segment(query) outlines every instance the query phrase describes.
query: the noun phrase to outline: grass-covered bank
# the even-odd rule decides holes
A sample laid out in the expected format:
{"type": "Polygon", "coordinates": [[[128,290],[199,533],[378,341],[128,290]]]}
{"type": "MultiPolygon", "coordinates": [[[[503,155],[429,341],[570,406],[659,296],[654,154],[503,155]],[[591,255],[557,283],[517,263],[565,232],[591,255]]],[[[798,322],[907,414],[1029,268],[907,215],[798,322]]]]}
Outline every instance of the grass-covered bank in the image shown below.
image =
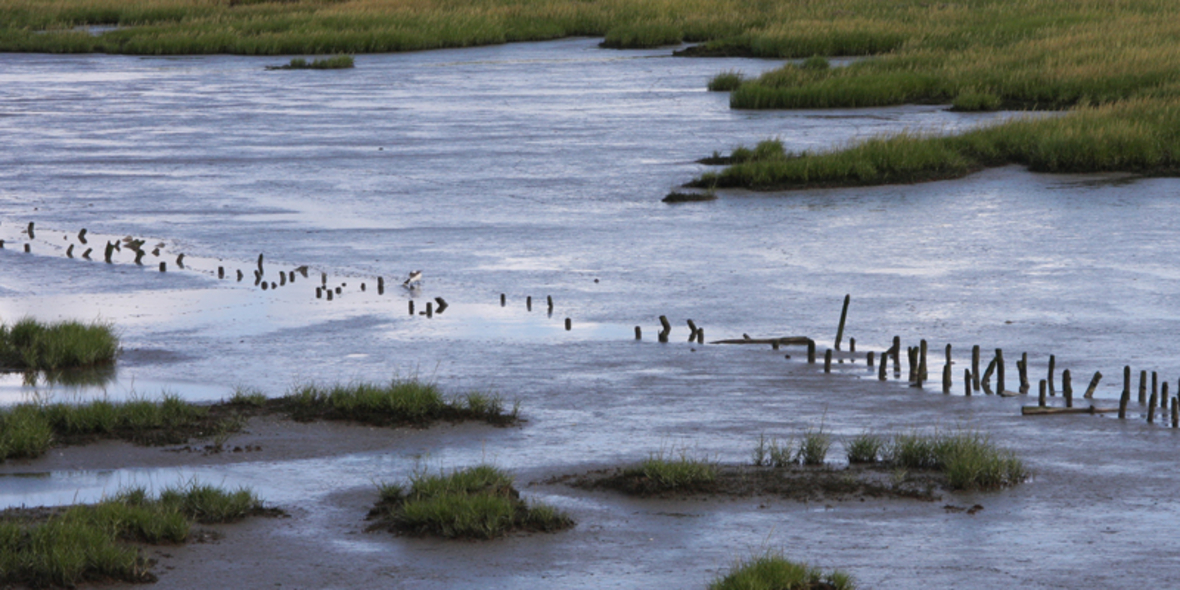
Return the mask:
{"type": "Polygon", "coordinates": [[[252,515],[274,515],[280,511],[264,508],[262,502],[248,490],[228,491],[194,483],[184,487],[166,489],[153,499],[142,488],[123,491],[115,497],[93,505],[80,505],[57,509],[13,509],[0,512],[0,585],[73,587],[85,581],[153,582],[156,578],[150,571],[151,564],[132,543],[156,545],[184,543],[189,538],[193,525],[233,522],[252,515]]]}
{"type": "Polygon", "coordinates": [[[58,371],[92,367],[112,364],[119,352],[119,340],[111,325],[97,322],[88,324],[72,321],[52,323],[42,323],[30,318],[24,318],[11,325],[0,324],[0,370],[19,371],[39,370],[58,371]]]}
{"type": "Polygon", "coordinates": [[[709,585],[709,590],[852,590],[857,587],[851,575],[837,569],[825,574],[821,569],[788,560],[783,554],[776,552],[768,553],[739,562],[728,572],[709,585]]]}
{"type": "Polygon", "coordinates": [[[553,532],[574,526],[574,521],[564,513],[544,504],[524,502],[513,485],[513,476],[487,464],[474,467],[433,475],[421,471],[412,477],[408,489],[400,485],[384,484],[379,487],[380,500],[369,516],[378,521],[373,528],[387,528],[395,532],[412,535],[431,535],[449,538],[492,539],[515,531],[553,532]]]}
{"type": "Polygon", "coordinates": [[[473,392],[451,397],[444,396],[437,384],[416,379],[396,379],[387,384],[361,383],[331,386],[302,385],[284,397],[268,398],[259,392],[241,391],[222,403],[207,405],[189,403],[167,393],[158,401],[139,399],[117,402],[99,400],[81,404],[53,403],[28,403],[0,409],[0,461],[11,458],[37,458],[54,445],[77,445],[104,439],[114,439],[149,445],[180,444],[195,439],[223,438],[240,429],[247,417],[262,415],[279,415],[302,421],[321,419],[351,421],[380,426],[427,426],[436,421],[480,421],[502,426],[514,423],[519,419],[519,407],[506,408],[501,398],[494,394],[473,392]]]}
{"type": "Polygon", "coordinates": [[[1021,164],[1033,171],[1059,173],[1130,172],[1146,175],[1175,175],[1180,173],[1180,98],[1164,100],[1142,98],[1104,105],[1080,107],[1060,117],[1022,118],[952,136],[942,136],[907,133],[869,139],[827,152],[785,153],[777,141],[764,142],[754,149],[738,148],[728,160],[713,160],[732,164],[718,173],[707,173],[688,184],[697,187],[740,187],[758,190],[772,190],[907,183],[958,178],[987,167],[1021,164]]]}

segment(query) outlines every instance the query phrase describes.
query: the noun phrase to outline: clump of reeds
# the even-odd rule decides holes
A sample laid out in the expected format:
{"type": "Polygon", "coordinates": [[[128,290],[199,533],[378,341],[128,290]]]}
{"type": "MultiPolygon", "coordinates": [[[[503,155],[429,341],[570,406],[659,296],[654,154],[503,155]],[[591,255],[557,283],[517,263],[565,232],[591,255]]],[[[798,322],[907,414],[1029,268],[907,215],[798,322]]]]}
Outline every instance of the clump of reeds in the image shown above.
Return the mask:
{"type": "Polygon", "coordinates": [[[802,464],[807,465],[822,465],[830,448],[831,440],[830,436],[821,430],[815,431],[809,430],[796,442],[793,438],[781,443],[777,438],[766,439],[765,435],[760,435],[758,443],[753,452],[753,462],[755,466],[766,466],[778,468],[802,464]]]}
{"type": "Polygon", "coordinates": [[[56,442],[84,441],[95,438],[113,438],[148,444],[170,444],[183,442],[194,436],[205,436],[236,430],[240,424],[233,419],[211,417],[209,407],[187,403],[174,394],[164,393],[159,401],[135,398],[120,402],[98,400],[82,404],[50,403],[36,403],[20,404],[0,410],[0,460],[11,458],[36,458],[56,442]]]}
{"type": "Polygon", "coordinates": [[[346,69],[354,67],[354,58],[349,55],[341,55],[328,58],[316,59],[309,61],[302,58],[292,58],[289,63],[281,66],[268,66],[267,69],[276,70],[307,69],[346,69]]]}
{"type": "Polygon", "coordinates": [[[501,396],[480,392],[472,392],[450,399],[444,397],[439,387],[434,383],[414,378],[392,380],[387,384],[361,382],[344,385],[325,386],[310,384],[300,385],[283,399],[290,404],[295,419],[310,419],[314,418],[341,419],[381,425],[405,423],[424,424],[437,420],[480,420],[495,424],[507,424],[517,421],[519,414],[519,406],[507,409],[501,396]]]}
{"type": "Polygon", "coordinates": [[[97,322],[89,324],[71,321],[44,324],[31,318],[24,318],[12,325],[0,325],[0,370],[44,370],[55,371],[90,367],[113,363],[119,351],[119,341],[111,325],[97,322]]]}
{"type": "Polygon", "coordinates": [[[710,91],[730,91],[734,90],[740,86],[744,80],[744,74],[735,70],[727,70],[716,75],[708,82],[707,89],[710,91]]]}
{"type": "Polygon", "coordinates": [[[491,539],[516,531],[550,532],[572,527],[575,523],[568,515],[544,504],[524,502],[514,488],[512,476],[490,465],[480,465],[435,475],[421,472],[412,475],[408,489],[399,485],[386,484],[379,487],[380,501],[371,516],[377,516],[397,532],[416,535],[433,535],[449,538],[491,539]]]}
{"type": "Polygon", "coordinates": [[[868,433],[864,433],[853,438],[845,443],[846,456],[850,464],[867,463],[876,463],[880,458],[881,453],[885,448],[886,440],[879,436],[868,433]]]}
{"type": "Polygon", "coordinates": [[[263,510],[261,501],[245,488],[230,492],[193,482],[187,486],[166,489],[156,498],[151,498],[142,487],[123,491],[115,497],[93,505],[78,505],[52,512],[47,516],[30,516],[22,510],[0,511],[0,585],[12,585],[73,587],[87,580],[120,580],[130,582],[147,582],[156,580],[149,570],[151,563],[131,543],[183,543],[189,536],[192,522],[213,523],[231,522],[263,510]]]}
{"type": "Polygon", "coordinates": [[[237,387],[227,403],[232,406],[255,408],[261,408],[267,405],[268,399],[265,393],[257,389],[242,387],[237,387]]]}
{"type": "Polygon", "coordinates": [[[824,573],[821,569],[788,560],[784,555],[778,552],[768,552],[763,555],[740,561],[727,573],[709,585],[709,590],[739,590],[758,589],[791,590],[812,590],[822,588],[832,590],[854,590],[856,586],[851,576],[839,570],[824,573]]]}
{"type": "Polygon", "coordinates": [[[986,435],[969,431],[959,431],[952,433],[937,433],[933,435],[899,434],[894,436],[885,450],[886,461],[900,468],[913,469],[928,469],[944,471],[951,489],[992,489],[1011,486],[1022,482],[1029,476],[1022,461],[1011,452],[997,448],[986,435]]]}
{"type": "Polygon", "coordinates": [[[642,484],[638,486],[649,492],[680,490],[690,490],[715,482],[719,470],[715,463],[703,458],[692,457],[684,450],[677,452],[669,450],[651,454],[647,459],[637,464],[623,469],[622,476],[642,480],[642,484]]]}

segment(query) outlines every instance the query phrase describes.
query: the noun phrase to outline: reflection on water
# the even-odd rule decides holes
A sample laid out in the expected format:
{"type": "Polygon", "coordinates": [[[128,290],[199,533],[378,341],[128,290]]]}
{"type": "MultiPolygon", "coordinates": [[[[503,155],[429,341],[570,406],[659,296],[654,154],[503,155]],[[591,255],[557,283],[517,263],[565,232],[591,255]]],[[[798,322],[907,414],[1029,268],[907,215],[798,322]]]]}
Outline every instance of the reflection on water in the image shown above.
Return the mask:
{"type": "MultiPolygon", "coordinates": [[[[65,369],[22,372],[22,384],[27,387],[37,388],[40,383],[50,387],[58,386],[78,388],[82,387],[103,388],[114,380],[116,376],[116,368],[112,365],[107,366],[73,369],[65,369]]],[[[4,379],[0,377],[0,384],[4,384],[4,379]]]]}

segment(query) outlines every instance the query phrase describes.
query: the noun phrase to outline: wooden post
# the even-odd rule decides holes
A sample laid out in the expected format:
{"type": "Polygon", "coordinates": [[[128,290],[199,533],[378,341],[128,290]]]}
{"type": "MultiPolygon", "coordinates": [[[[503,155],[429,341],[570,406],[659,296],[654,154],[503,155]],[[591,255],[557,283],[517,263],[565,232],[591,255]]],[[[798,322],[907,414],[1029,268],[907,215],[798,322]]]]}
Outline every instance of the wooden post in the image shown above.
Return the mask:
{"type": "Polygon", "coordinates": [[[965,396],[968,397],[972,396],[972,392],[973,386],[972,379],[973,375],[970,369],[964,369],[964,378],[965,396]]]}
{"type": "MultiPolygon", "coordinates": [[[[690,333],[687,341],[690,343],[694,342],[696,338],[696,333],[698,329],[694,321],[688,318],[687,324],[690,330],[690,333]]],[[[778,344],[774,342],[773,347],[776,350],[778,350],[778,344]]]]}
{"type": "Polygon", "coordinates": [[[326,288],[327,280],[327,273],[325,272],[321,272],[321,281],[322,285],[326,288]]]}
{"type": "Polygon", "coordinates": [[[288,282],[292,283],[292,285],[295,281],[295,271],[289,271],[288,274],[288,282]]]}
{"type": "Polygon", "coordinates": [[[869,351],[866,356],[867,365],[870,369],[874,367],[874,351],[869,351]]]}
{"type": "MultiPolygon", "coordinates": [[[[1124,381],[1122,397],[1129,399],[1131,387],[1131,368],[1127,364],[1123,371],[1124,381]]],[[[1122,405],[1120,405],[1120,418],[1123,418],[1124,411],[1123,411],[1122,405]]]]}
{"type": "Polygon", "coordinates": [[[1050,396],[1055,396],[1054,374],[1055,370],[1055,355],[1050,355],[1048,367],[1048,373],[1047,377],[1049,393],[1050,396]]]}
{"type": "Polygon", "coordinates": [[[425,306],[426,315],[429,319],[433,317],[433,302],[428,301],[425,306]]]}
{"type": "Polygon", "coordinates": [[[185,255],[186,254],[182,253],[177,256],[176,262],[177,266],[181,269],[185,269],[183,262],[185,255]]]}
{"type": "MultiPolygon", "coordinates": [[[[361,282],[360,285],[360,290],[363,292],[367,291],[366,290],[366,284],[365,282],[361,282]]],[[[282,276],[282,273],[280,273],[280,276],[282,276]]]]}
{"type": "Polygon", "coordinates": [[[917,354],[918,350],[917,347],[907,347],[907,359],[909,366],[907,381],[913,383],[917,381],[918,370],[917,365],[917,354]]]}
{"type": "Polygon", "coordinates": [[[830,373],[831,371],[832,349],[826,349],[824,357],[824,373],[830,373]]]}
{"type": "Polygon", "coordinates": [[[415,312],[414,305],[414,300],[409,300],[408,305],[409,315],[413,316],[415,312]]]}
{"type": "Polygon", "coordinates": [[[315,290],[316,297],[317,299],[321,299],[323,295],[321,287],[316,287],[315,290]]]}
{"type": "Polygon", "coordinates": [[[1171,424],[1173,429],[1180,427],[1180,397],[1173,397],[1171,405],[1171,424]]]}
{"type": "Polygon", "coordinates": [[[166,262],[161,261],[159,264],[159,272],[166,272],[166,262]]]}
{"type": "Polygon", "coordinates": [[[107,264],[113,263],[111,259],[114,251],[114,246],[108,241],[105,248],[104,255],[104,259],[107,264]]]}
{"type": "Polygon", "coordinates": [[[441,296],[433,298],[437,305],[436,309],[437,313],[441,314],[450,306],[441,296]]]}
{"type": "Polygon", "coordinates": [[[816,361],[816,343],[812,340],[808,340],[808,363],[813,365],[816,361]]]}
{"type": "Polygon", "coordinates": [[[1125,419],[1126,415],[1126,408],[1130,398],[1130,387],[1124,387],[1120,399],[1118,411],[1118,419],[1125,419]]]}
{"type": "Polygon", "coordinates": [[[846,294],[844,300],[836,337],[835,346],[835,350],[840,350],[844,331],[846,318],[850,300],[850,294],[846,294]]]}
{"type": "Polygon", "coordinates": [[[662,314],[659,319],[664,332],[670,333],[671,325],[667,317],[662,314]]]}
{"type": "Polygon", "coordinates": [[[895,335],[893,338],[892,351],[894,372],[895,378],[900,377],[901,364],[900,363],[900,337],[895,335]]]}
{"type": "Polygon", "coordinates": [[[377,287],[378,295],[383,295],[385,289],[384,282],[384,278],[379,276],[377,279],[377,287]]]}
{"type": "Polygon", "coordinates": [[[856,349],[856,339],[851,337],[849,339],[849,352],[855,353],[856,349]]]}
{"type": "Polygon", "coordinates": [[[1149,401],[1149,405],[1154,407],[1158,402],[1158,372],[1152,370],[1151,377],[1151,393],[1152,395],[1149,401]]]}
{"type": "Polygon", "coordinates": [[[73,251],[75,246],[72,243],[67,249],[66,253],[67,257],[72,259],[73,257],[73,251]]]}
{"type": "Polygon", "coordinates": [[[1043,379],[1039,381],[1039,394],[1038,405],[1041,407],[1047,407],[1047,380],[1043,379]]]}
{"type": "Polygon", "coordinates": [[[704,328],[698,328],[697,333],[697,343],[702,345],[705,344],[704,328]]]}
{"type": "Polygon", "coordinates": [[[1028,357],[1027,352],[1023,352],[1021,360],[1018,366],[1019,366],[1020,390],[1022,394],[1027,393],[1031,387],[1028,378],[1028,357]]]}
{"type": "MultiPolygon", "coordinates": [[[[918,342],[918,381],[924,381],[931,378],[926,372],[926,341],[924,340],[918,342]]],[[[918,387],[922,386],[922,383],[918,382],[918,387]]]]}
{"type": "Polygon", "coordinates": [[[220,279],[224,279],[225,272],[224,271],[224,267],[219,265],[218,270],[218,278],[220,279]]]}
{"type": "Polygon", "coordinates": [[[554,306],[553,299],[551,296],[547,296],[547,303],[549,312],[552,312],[554,306]]]}
{"type": "Polygon", "coordinates": [[[1154,423],[1155,411],[1157,402],[1158,392],[1153,391],[1150,396],[1149,400],[1147,418],[1147,423],[1150,424],[1154,423]]]}
{"type": "Polygon", "coordinates": [[[280,278],[279,285],[281,286],[285,286],[286,284],[286,274],[281,272],[279,274],[280,278]]]}
{"type": "Polygon", "coordinates": [[[886,376],[886,372],[889,359],[888,354],[883,353],[879,364],[878,373],[878,379],[881,381],[885,381],[887,377],[886,376]]]}
{"type": "Polygon", "coordinates": [[[1140,375],[1138,394],[1138,402],[1141,406],[1147,404],[1146,390],[1147,370],[1141,370],[1140,375]]]}
{"type": "Polygon", "coordinates": [[[1063,371],[1062,377],[1063,383],[1063,394],[1067,408],[1073,408],[1073,394],[1071,376],[1069,369],[1063,371]]]}
{"type": "Polygon", "coordinates": [[[237,281],[237,282],[241,282],[243,280],[244,276],[243,272],[239,269],[236,271],[237,281]]]}
{"type": "Polygon", "coordinates": [[[1161,385],[1160,397],[1159,399],[1161,415],[1161,421],[1166,423],[1168,415],[1168,403],[1169,399],[1168,390],[1168,384],[1165,380],[1161,385]]]}
{"type": "Polygon", "coordinates": [[[565,329],[569,332],[572,328],[572,322],[571,318],[567,317],[566,319],[565,317],[565,329]]]}
{"type": "Polygon", "coordinates": [[[29,243],[25,243],[23,247],[23,249],[24,253],[31,253],[31,246],[29,243]]]}
{"type": "Polygon", "coordinates": [[[500,295],[500,302],[502,308],[506,305],[506,296],[503,292],[500,295]]]}
{"type": "MultiPolygon", "coordinates": [[[[85,260],[90,260],[90,255],[92,251],[92,248],[88,248],[82,253],[82,258],[87,259],[85,260]]],[[[3,240],[0,240],[0,247],[2,247],[2,244],[3,240]]]]}
{"type": "Polygon", "coordinates": [[[1094,376],[1091,381],[1084,395],[1084,399],[1091,399],[1093,396],[1097,386],[1103,375],[1099,372],[1095,372],[1094,376]]]}
{"type": "Polygon", "coordinates": [[[30,240],[35,239],[34,224],[34,222],[29,222],[27,228],[27,232],[29,236],[30,240]]]}
{"type": "Polygon", "coordinates": [[[943,377],[943,394],[949,394],[952,386],[952,371],[950,363],[944,364],[943,377]]]}
{"type": "Polygon", "coordinates": [[[990,378],[995,369],[997,363],[996,358],[993,358],[985,370],[984,375],[983,373],[981,384],[985,394],[989,395],[993,394],[990,384],[990,378]]]}
{"type": "Polygon", "coordinates": [[[997,393],[1002,395],[1006,390],[1005,376],[1004,363],[1001,349],[997,348],[996,351],[996,357],[997,393]]]}
{"type": "Polygon", "coordinates": [[[527,295],[526,300],[526,311],[530,311],[531,313],[532,307],[532,297],[527,295]]]}
{"type": "Polygon", "coordinates": [[[136,250],[136,254],[134,262],[138,265],[142,265],[142,259],[146,252],[141,248],[141,249],[136,250]]]}
{"type": "Polygon", "coordinates": [[[972,361],[971,368],[972,384],[974,391],[980,391],[981,387],[980,382],[980,356],[981,350],[979,345],[973,345],[972,350],[972,361]]]}
{"type": "MultiPolygon", "coordinates": [[[[264,291],[268,290],[269,286],[269,283],[264,281],[265,282],[261,282],[261,289],[264,291]]],[[[331,300],[331,293],[329,293],[329,300],[331,300]]]]}
{"type": "Polygon", "coordinates": [[[88,243],[85,237],[87,230],[83,227],[78,234],[78,238],[80,242],[84,245],[88,243]]]}
{"type": "Polygon", "coordinates": [[[642,340],[642,331],[640,326],[635,326],[635,339],[638,340],[642,340]]]}

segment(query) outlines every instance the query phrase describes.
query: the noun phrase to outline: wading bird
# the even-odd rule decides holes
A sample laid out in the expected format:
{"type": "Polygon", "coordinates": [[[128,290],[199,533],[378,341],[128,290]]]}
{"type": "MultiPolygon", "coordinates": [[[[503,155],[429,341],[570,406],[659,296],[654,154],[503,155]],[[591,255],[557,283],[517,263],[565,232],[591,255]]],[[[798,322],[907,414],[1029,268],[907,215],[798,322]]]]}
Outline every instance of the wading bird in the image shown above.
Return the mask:
{"type": "Polygon", "coordinates": [[[415,270],[410,272],[409,276],[402,285],[408,288],[413,288],[415,283],[421,283],[422,277],[422,270],[415,270]]]}

